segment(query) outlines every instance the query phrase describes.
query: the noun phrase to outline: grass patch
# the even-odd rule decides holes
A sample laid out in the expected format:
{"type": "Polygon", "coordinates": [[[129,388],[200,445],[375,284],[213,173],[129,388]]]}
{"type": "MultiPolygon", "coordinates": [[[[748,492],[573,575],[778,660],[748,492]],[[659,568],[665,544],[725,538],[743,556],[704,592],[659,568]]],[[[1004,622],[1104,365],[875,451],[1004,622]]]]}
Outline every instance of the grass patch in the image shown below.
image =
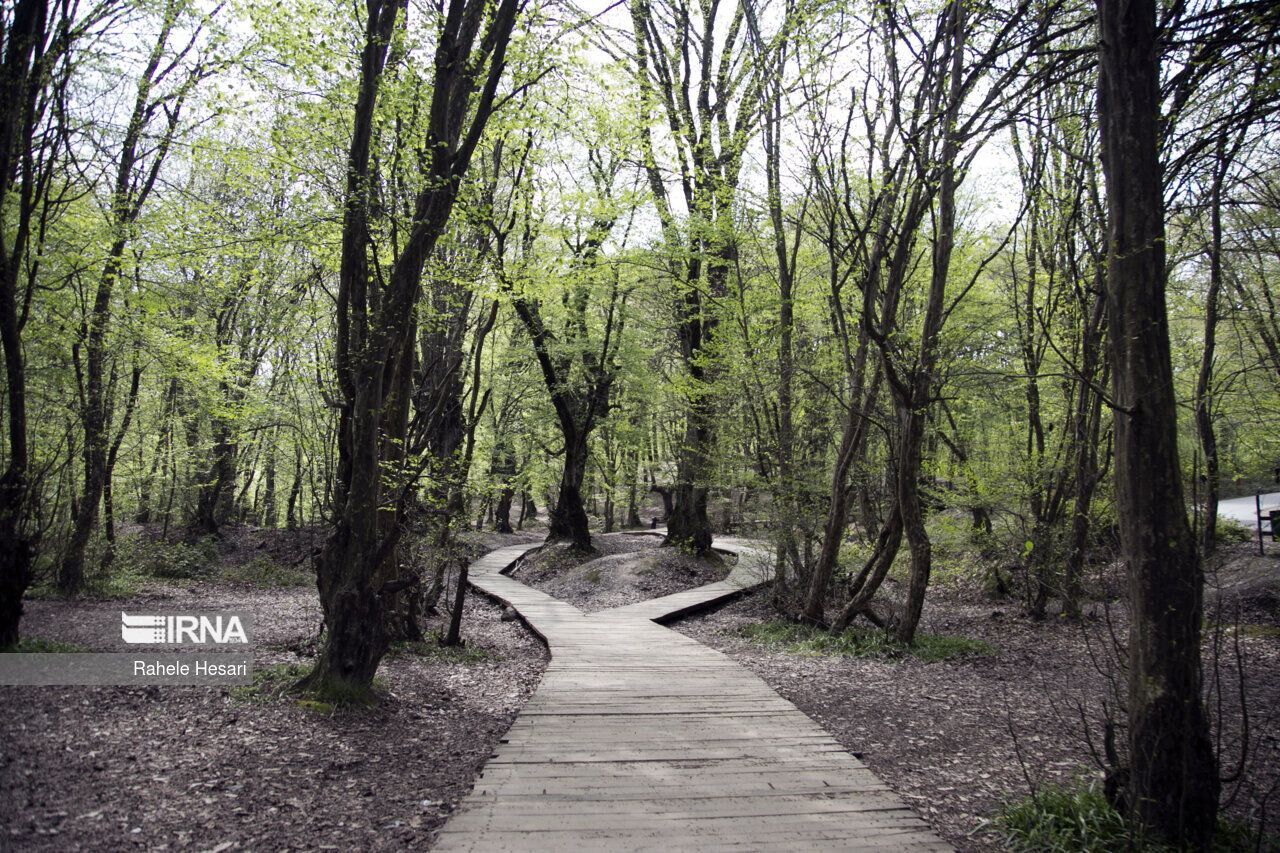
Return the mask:
{"type": "Polygon", "coordinates": [[[298,692],[296,703],[299,707],[319,713],[332,714],[338,711],[372,707],[380,702],[386,689],[383,679],[375,677],[371,685],[359,684],[343,680],[330,680],[321,687],[298,692]]]}
{"type": "Polygon", "coordinates": [[[297,663],[286,663],[254,669],[252,684],[231,688],[229,694],[232,698],[247,702],[270,702],[292,697],[295,704],[306,710],[324,714],[332,714],[342,710],[372,706],[379,702],[386,683],[376,677],[370,686],[345,683],[328,685],[325,690],[302,692],[294,690],[296,685],[310,670],[309,666],[297,663]]]}
{"type": "Polygon", "coordinates": [[[984,641],[962,637],[918,634],[912,646],[904,646],[881,631],[850,628],[838,633],[782,620],[744,626],[740,631],[740,635],[761,645],[782,650],[792,654],[844,656],[870,658],[897,658],[910,655],[928,663],[964,657],[995,654],[995,649],[984,641]]]}
{"type": "Polygon", "coordinates": [[[229,690],[229,696],[244,701],[272,701],[283,697],[297,681],[307,673],[308,667],[295,663],[290,663],[254,668],[252,684],[234,687],[229,690]]]}
{"type": "Polygon", "coordinates": [[[16,646],[11,646],[0,648],[0,653],[79,653],[89,651],[86,647],[74,643],[30,637],[20,638],[16,646]]]}
{"type": "Polygon", "coordinates": [[[1271,625],[1252,623],[1236,625],[1225,630],[1229,633],[1235,633],[1244,638],[1267,639],[1271,639],[1280,638],[1280,627],[1271,625]]]}
{"type": "Polygon", "coordinates": [[[1097,853],[1128,849],[1130,838],[1125,822],[1119,813],[1112,808],[1095,784],[1080,789],[1044,788],[1033,797],[1005,806],[996,817],[994,826],[1011,849],[1017,851],[1050,851],[1097,853]]]}
{"type": "Polygon", "coordinates": [[[247,562],[230,566],[221,571],[221,580],[231,583],[263,588],[286,588],[306,586],[312,582],[312,574],[295,567],[283,566],[265,557],[259,556],[247,562]]]}
{"type": "Polygon", "coordinates": [[[601,569],[597,567],[594,567],[587,570],[584,574],[584,578],[590,583],[595,584],[599,584],[602,579],[601,569]]]}
{"type": "MultiPolygon", "coordinates": [[[[1127,822],[1108,802],[1096,783],[1076,788],[1044,788],[1034,796],[1005,806],[996,816],[993,825],[1010,849],[1022,853],[1108,853],[1124,850],[1140,853],[1175,853],[1175,848],[1146,841],[1136,836],[1127,822]]],[[[1240,853],[1257,850],[1267,853],[1280,853],[1280,839],[1269,835],[1260,839],[1252,829],[1237,822],[1220,819],[1212,848],[1215,853],[1240,853]]]]}
{"type": "Polygon", "coordinates": [[[385,656],[390,659],[416,657],[466,665],[481,663],[497,659],[496,655],[484,649],[468,646],[444,646],[439,643],[438,634],[433,632],[428,638],[420,641],[405,641],[393,643],[385,656]]]}

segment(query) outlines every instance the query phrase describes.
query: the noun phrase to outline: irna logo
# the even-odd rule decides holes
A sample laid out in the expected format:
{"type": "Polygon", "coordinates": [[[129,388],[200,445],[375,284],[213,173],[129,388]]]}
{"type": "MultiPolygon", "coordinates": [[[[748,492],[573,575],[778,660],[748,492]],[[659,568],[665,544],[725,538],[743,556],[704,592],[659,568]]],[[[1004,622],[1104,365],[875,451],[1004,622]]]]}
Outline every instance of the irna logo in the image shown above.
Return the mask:
{"type": "Polygon", "coordinates": [[[240,616],[233,614],[217,614],[213,616],[185,614],[173,615],[130,615],[121,611],[122,639],[128,644],[167,645],[248,644],[248,639],[240,616]]]}

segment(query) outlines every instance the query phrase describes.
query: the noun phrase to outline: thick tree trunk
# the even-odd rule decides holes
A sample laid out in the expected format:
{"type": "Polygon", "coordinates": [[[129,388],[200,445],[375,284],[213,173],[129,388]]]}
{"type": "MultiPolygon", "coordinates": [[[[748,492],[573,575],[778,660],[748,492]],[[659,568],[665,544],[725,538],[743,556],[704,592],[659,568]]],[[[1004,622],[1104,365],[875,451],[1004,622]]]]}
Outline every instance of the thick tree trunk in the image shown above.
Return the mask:
{"type": "Polygon", "coordinates": [[[19,317],[18,278],[31,234],[30,221],[36,210],[35,195],[25,198],[25,209],[15,210],[9,205],[20,196],[12,191],[15,177],[30,185],[36,176],[29,173],[35,123],[28,121],[41,87],[31,85],[33,77],[42,73],[42,61],[49,58],[43,49],[48,29],[48,4],[42,0],[18,0],[7,5],[4,62],[0,67],[0,220],[6,224],[0,238],[0,342],[5,364],[8,439],[6,466],[0,477],[0,650],[19,643],[23,596],[32,579],[36,546],[27,529],[30,498],[28,476],[29,452],[28,447],[25,370],[19,317]]]}
{"type": "Polygon", "coordinates": [[[299,686],[323,694],[340,695],[349,688],[369,685],[389,644],[382,588],[387,579],[380,570],[387,563],[379,558],[384,544],[380,533],[381,477],[379,458],[382,401],[380,365],[366,366],[355,398],[342,416],[340,430],[347,435],[342,443],[347,452],[348,475],[342,483],[342,507],[316,561],[317,584],[325,618],[326,642],[314,668],[299,686]]]}
{"type": "Polygon", "coordinates": [[[714,433],[712,425],[715,415],[710,409],[710,402],[701,396],[690,402],[683,442],[677,460],[677,482],[672,492],[672,503],[666,520],[667,536],[664,544],[686,548],[696,554],[703,554],[710,550],[713,536],[707,512],[708,496],[706,481],[709,474],[714,433]]]}
{"type": "Polygon", "coordinates": [[[1177,418],[1165,298],[1165,251],[1163,185],[1159,153],[1159,58],[1155,0],[1098,0],[1101,134],[1109,219],[1107,294],[1115,420],[1115,486],[1122,552],[1128,567],[1130,624],[1128,679],[1129,782],[1125,805],[1133,821],[1153,838],[1176,846],[1207,850],[1212,842],[1217,812],[1218,774],[1201,693],[1201,633],[1203,578],[1195,541],[1187,520],[1177,440],[1177,418]]]}
{"type": "Polygon", "coordinates": [[[495,532],[508,534],[514,532],[510,520],[510,515],[514,497],[514,489],[508,485],[503,487],[500,493],[495,510],[495,523],[494,528],[495,532]]]}
{"type": "Polygon", "coordinates": [[[588,518],[583,502],[581,492],[587,461],[587,449],[584,436],[579,436],[562,426],[565,439],[564,464],[557,501],[550,513],[548,541],[568,541],[574,550],[586,553],[592,550],[588,518]]]}
{"type": "Polygon", "coordinates": [[[68,539],[58,571],[58,587],[64,594],[73,595],[79,593],[83,586],[85,559],[88,546],[98,522],[105,482],[106,455],[105,438],[98,427],[98,417],[86,415],[84,422],[86,446],[83,451],[84,484],[76,504],[71,534],[68,539]]]}
{"type": "MultiPolygon", "coordinates": [[[[228,519],[231,513],[233,494],[237,477],[237,448],[231,426],[224,418],[215,418],[213,423],[214,441],[211,464],[198,487],[195,510],[189,528],[189,535],[193,538],[204,536],[217,536],[220,528],[228,519]]],[[[224,386],[221,393],[228,396],[230,389],[224,386]]]]}
{"type": "Polygon", "coordinates": [[[496,7],[476,0],[453,0],[436,31],[434,78],[424,147],[427,152],[422,187],[413,201],[413,225],[386,276],[372,276],[370,259],[372,186],[370,163],[378,88],[401,4],[395,0],[369,0],[358,90],[347,162],[335,351],[336,371],[342,395],[335,525],[317,561],[318,583],[328,629],[325,646],[314,670],[298,686],[325,694],[346,684],[368,685],[388,644],[384,597],[400,532],[400,517],[409,493],[406,483],[383,489],[385,439],[396,434],[408,400],[404,393],[405,351],[411,346],[424,266],[446,228],[472,156],[493,108],[505,64],[506,49],[519,7],[515,0],[500,0],[496,7]],[[390,508],[394,521],[385,523],[381,517],[390,508]]]}

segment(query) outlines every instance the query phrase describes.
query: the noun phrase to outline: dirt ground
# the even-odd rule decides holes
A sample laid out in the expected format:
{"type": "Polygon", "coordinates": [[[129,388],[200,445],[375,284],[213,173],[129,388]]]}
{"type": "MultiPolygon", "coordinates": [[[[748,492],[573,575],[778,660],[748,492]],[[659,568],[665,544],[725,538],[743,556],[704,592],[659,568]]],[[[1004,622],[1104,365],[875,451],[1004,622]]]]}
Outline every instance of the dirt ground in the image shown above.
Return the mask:
{"type": "MultiPolygon", "coordinates": [[[[994,601],[967,589],[931,588],[921,631],[980,639],[995,647],[995,654],[928,663],[913,658],[885,659],[800,655],[761,645],[741,635],[743,627],[776,618],[765,589],[711,614],[680,622],[675,628],[724,652],[752,670],[854,752],[961,851],[983,851],[1003,849],[988,822],[1004,803],[1027,797],[1030,785],[1069,784],[1083,777],[1101,778],[1090,757],[1079,710],[1096,721],[1109,694],[1105,660],[1112,634],[1125,635],[1124,613],[1117,605],[1096,608],[1097,618],[1081,626],[1055,619],[1038,622],[1021,615],[1016,602],[994,601]]],[[[1222,611],[1216,610],[1217,594],[1210,593],[1208,611],[1230,627],[1223,633],[1224,775],[1236,761],[1240,718],[1230,663],[1237,633],[1245,662],[1251,753],[1243,784],[1228,811],[1233,818],[1251,821],[1264,806],[1272,829],[1280,822],[1280,716],[1280,635],[1276,591],[1280,586],[1280,560],[1267,558],[1265,566],[1237,555],[1215,581],[1225,588],[1222,611]]],[[[1212,657],[1206,656],[1206,680],[1213,679],[1212,657]]]]}
{"type": "Polygon", "coordinates": [[[695,558],[677,549],[661,547],[662,538],[653,534],[623,533],[593,535],[592,540],[596,553],[589,555],[572,554],[565,545],[553,544],[527,555],[512,573],[512,577],[573,605],[585,612],[593,612],[660,597],[721,580],[731,569],[731,558],[718,554],[703,558],[695,558]]]}
{"type": "MultiPolygon", "coordinates": [[[[372,709],[330,712],[304,707],[278,690],[252,695],[236,688],[164,687],[136,688],[0,688],[0,850],[316,849],[377,850],[429,846],[436,830],[471,789],[477,773],[538,682],[548,659],[545,648],[516,622],[501,622],[499,606],[472,594],[465,610],[466,651],[448,655],[428,645],[419,653],[388,655],[378,673],[384,699],[372,709]]],[[[306,663],[321,617],[314,588],[247,589],[212,581],[148,585],[144,593],[127,601],[29,601],[24,635],[106,651],[113,645],[94,624],[117,624],[121,608],[148,607],[248,610],[254,617],[255,668],[306,663]]],[[[516,537],[485,537],[488,547],[519,541],[516,537]]]]}

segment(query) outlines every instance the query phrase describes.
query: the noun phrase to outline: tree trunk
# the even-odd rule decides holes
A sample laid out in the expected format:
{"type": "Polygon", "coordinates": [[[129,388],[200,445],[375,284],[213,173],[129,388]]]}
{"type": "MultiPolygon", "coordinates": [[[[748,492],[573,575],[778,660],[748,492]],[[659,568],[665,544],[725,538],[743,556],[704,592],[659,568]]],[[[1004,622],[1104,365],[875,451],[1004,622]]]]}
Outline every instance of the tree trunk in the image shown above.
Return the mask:
{"type": "Polygon", "coordinates": [[[855,395],[847,411],[835,467],[832,474],[827,515],[824,525],[822,544],[811,574],[802,612],[802,618],[813,625],[823,623],[828,589],[834,574],[848,521],[849,475],[855,460],[865,445],[867,429],[879,392],[881,372],[877,371],[868,392],[863,397],[863,387],[868,349],[868,342],[864,331],[860,339],[851,379],[855,395]]]}
{"type": "Polygon", "coordinates": [[[548,541],[569,541],[573,550],[588,553],[592,551],[589,523],[581,495],[581,490],[587,463],[587,449],[584,436],[580,436],[561,425],[565,436],[564,466],[557,501],[550,514],[548,541]]]}
{"type": "MultiPolygon", "coordinates": [[[[233,494],[237,477],[237,449],[231,425],[225,418],[215,417],[213,421],[214,441],[211,464],[198,487],[195,510],[189,528],[189,535],[193,538],[204,536],[217,536],[220,528],[228,519],[231,513],[233,494]]],[[[221,389],[225,399],[231,390],[225,385],[221,389]]]]}
{"type": "Polygon", "coordinates": [[[871,602],[891,568],[900,549],[903,532],[902,518],[896,500],[879,532],[875,549],[850,587],[850,598],[833,626],[834,630],[842,630],[848,627],[856,616],[867,613],[871,602]]]}
{"type": "Polygon", "coordinates": [[[462,559],[459,563],[459,571],[455,591],[455,597],[451,607],[449,624],[446,633],[439,643],[443,646],[452,647],[458,647],[463,645],[460,632],[468,580],[468,563],[462,559]]]}
{"type": "Polygon", "coordinates": [[[99,415],[86,412],[83,423],[85,434],[85,447],[82,452],[85,483],[76,504],[71,535],[68,540],[58,572],[58,586],[61,591],[69,595],[76,595],[83,587],[85,558],[88,545],[97,524],[105,482],[106,453],[105,440],[99,427],[99,415]]]}
{"type": "Polygon", "coordinates": [[[1209,203],[1210,223],[1210,244],[1209,248],[1210,278],[1205,300],[1205,314],[1202,352],[1194,398],[1197,432],[1205,462],[1205,506],[1204,523],[1201,533],[1202,554],[1211,554],[1216,548],[1218,508],[1220,489],[1220,468],[1216,434],[1213,422],[1213,400],[1212,385],[1220,295],[1223,281],[1222,250],[1222,189],[1228,164],[1224,136],[1219,141],[1209,203]]]}
{"type": "Polygon", "coordinates": [[[1159,161],[1160,77],[1155,0],[1098,0],[1099,40],[1099,100],[1109,228],[1107,290],[1115,422],[1115,486],[1122,552],[1127,563],[1130,613],[1128,692],[1129,783],[1125,805],[1133,821],[1154,838],[1181,847],[1209,850],[1216,824],[1218,775],[1202,700],[1201,665],[1202,573],[1194,538],[1187,521],[1177,441],[1177,417],[1165,299],[1165,243],[1162,169],[1159,161]]]}
{"type": "MultiPolygon", "coordinates": [[[[714,435],[712,425],[715,416],[709,401],[703,395],[690,400],[684,437],[677,461],[677,483],[672,492],[672,503],[666,520],[667,536],[664,544],[684,547],[696,554],[703,554],[710,550],[712,542],[711,526],[707,513],[708,496],[706,482],[709,473],[714,435]]],[[[700,384],[705,380],[698,378],[700,384]]]]}
{"type": "Polygon", "coordinates": [[[911,552],[911,562],[904,610],[896,630],[896,639],[905,646],[913,643],[931,573],[931,544],[925,527],[919,489],[925,421],[932,396],[948,277],[955,236],[957,165],[960,143],[956,133],[961,102],[966,34],[965,9],[961,0],[953,0],[944,25],[952,29],[947,38],[951,66],[942,131],[944,138],[941,155],[930,286],[924,313],[919,354],[904,396],[900,385],[895,402],[900,427],[897,475],[898,508],[911,552]]]}
{"type": "Polygon", "coordinates": [[[404,351],[411,346],[424,266],[446,228],[476,145],[492,112],[505,65],[505,54],[519,6],[514,0],[500,0],[496,7],[476,0],[453,0],[436,31],[434,76],[424,150],[423,187],[413,200],[413,225],[385,277],[370,274],[372,179],[370,164],[378,90],[401,3],[396,0],[369,0],[360,76],[347,161],[335,345],[336,372],[342,394],[335,524],[316,562],[319,589],[328,629],[325,646],[313,671],[298,684],[299,688],[323,694],[369,684],[388,645],[384,593],[402,525],[399,521],[412,484],[383,488],[384,438],[395,435],[403,407],[404,351]],[[388,524],[381,518],[389,506],[396,519],[388,524]]]}
{"type": "Polygon", "coordinates": [[[638,495],[637,478],[639,466],[639,453],[628,453],[628,464],[624,466],[627,479],[627,503],[625,519],[622,525],[627,528],[638,528],[644,526],[638,511],[638,495]]]}
{"type": "Polygon", "coordinates": [[[1098,298],[1083,330],[1081,345],[1081,378],[1077,383],[1077,396],[1072,428],[1075,451],[1074,491],[1071,532],[1064,570],[1064,612],[1069,619],[1078,620],[1081,616],[1082,578],[1091,522],[1091,506],[1099,477],[1098,462],[1098,445],[1101,422],[1102,396],[1095,391],[1094,384],[1098,377],[1102,350],[1101,338],[1105,323],[1105,300],[1098,298]]]}
{"type": "Polygon", "coordinates": [[[503,487],[499,495],[495,511],[495,532],[510,534],[513,530],[510,520],[510,514],[514,497],[514,489],[508,485],[503,487]]]}
{"type": "Polygon", "coordinates": [[[524,530],[524,524],[527,519],[536,519],[536,506],[532,497],[528,491],[521,491],[521,506],[517,525],[517,529],[524,530]]]}
{"type": "Polygon", "coordinates": [[[286,525],[289,530],[297,529],[300,525],[300,509],[299,505],[301,496],[303,479],[302,464],[302,453],[300,447],[295,447],[295,464],[293,481],[287,503],[286,512],[286,525]]]}

